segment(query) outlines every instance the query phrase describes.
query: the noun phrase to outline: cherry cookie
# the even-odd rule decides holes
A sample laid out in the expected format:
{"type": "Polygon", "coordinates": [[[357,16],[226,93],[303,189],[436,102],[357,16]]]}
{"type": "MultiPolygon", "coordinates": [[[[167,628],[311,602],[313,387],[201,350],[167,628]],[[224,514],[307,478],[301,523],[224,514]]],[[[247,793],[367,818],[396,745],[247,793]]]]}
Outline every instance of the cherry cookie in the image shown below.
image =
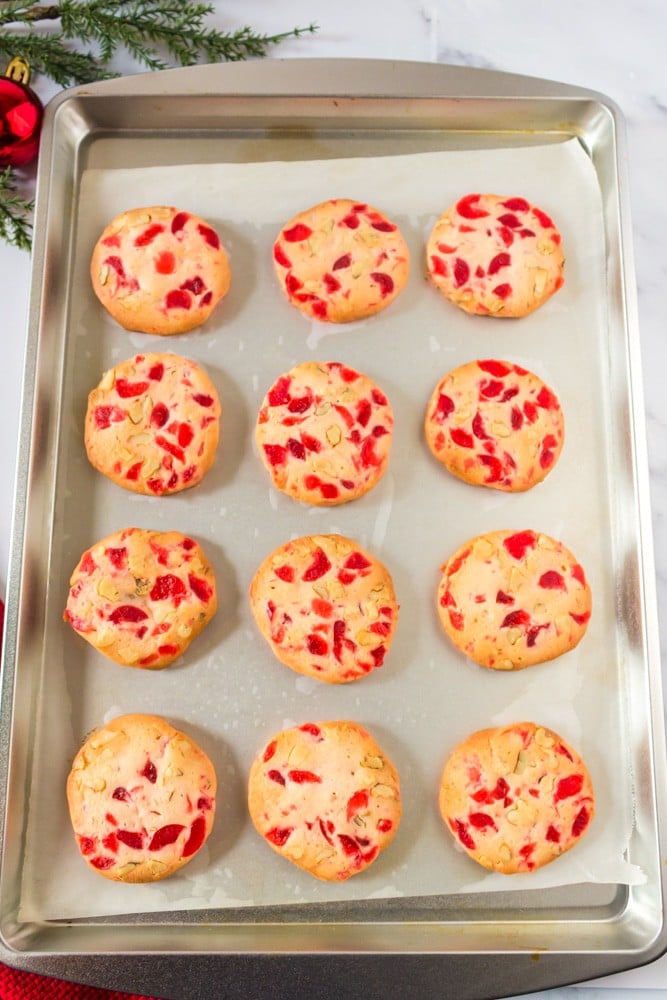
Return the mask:
{"type": "Polygon", "coordinates": [[[523,317],[539,307],[562,286],[564,262],[561,237],[552,220],[545,212],[522,197],[508,197],[489,194],[468,194],[439,217],[427,242],[427,262],[429,274],[434,284],[446,298],[467,312],[498,317],[523,317]]]}
{"type": "Polygon", "coordinates": [[[340,535],[316,535],[294,539],[277,549],[267,557],[256,572],[250,587],[251,608],[259,629],[277,658],[296,672],[332,683],[345,683],[361,678],[382,665],[391,643],[398,619],[398,607],[390,574],[380,562],[354,542],[340,535]]]}
{"type": "Polygon", "coordinates": [[[230,270],[227,255],[218,234],[206,221],[190,213],[167,205],[127,210],[110,222],[101,235],[93,251],[90,270],[93,288],[100,302],[115,320],[127,330],[164,335],[183,333],[202,325],[229,290],[230,270]]]}
{"type": "Polygon", "coordinates": [[[111,880],[131,883],[152,882],[170,876],[193,858],[207,840],[213,826],[216,796],[216,775],[212,762],[189,736],[177,730],[162,718],[152,715],[132,714],[118,717],[92,733],[74,758],[66,789],[71,821],[80,853],[94,871],[111,880]]]}
{"type": "Polygon", "coordinates": [[[455,839],[473,859],[485,868],[505,874],[530,872],[552,861],[573,847],[588,829],[595,812],[594,792],[590,776],[580,756],[556,732],[529,721],[475,732],[454,749],[443,770],[439,795],[439,806],[443,820],[455,839]]]}
{"type": "Polygon", "coordinates": [[[437,597],[437,608],[444,631],[460,650],[481,666],[498,670],[517,670],[553,659],[573,649],[585,635],[591,615],[592,597],[582,566],[562,543],[542,533],[525,531],[495,531],[471,539],[458,549],[443,566],[437,597]]]}
{"type": "Polygon", "coordinates": [[[256,426],[256,442],[260,456],[277,488],[303,502],[318,505],[335,505],[356,499],[371,489],[385,473],[391,446],[394,420],[392,409],[385,395],[369,377],[339,363],[305,362],[279,377],[263,399],[256,426]]]}
{"type": "Polygon", "coordinates": [[[124,666],[157,669],[167,666],[181,655],[212,618],[217,608],[216,586],[213,570],[200,546],[193,540],[177,531],[161,532],[136,528],[128,528],[108,536],[86,551],[72,574],[64,618],[79,635],[110,659],[124,666]]]}
{"type": "Polygon", "coordinates": [[[297,215],[283,227],[273,247],[274,266],[279,280],[289,301],[308,316],[320,320],[339,323],[365,318],[386,308],[404,288],[409,274],[409,251],[398,227],[379,211],[367,205],[346,199],[334,199],[317,205],[297,215]]]}
{"type": "Polygon", "coordinates": [[[425,421],[425,434],[430,450],[449,472],[469,483],[511,492],[525,491],[542,481],[555,465],[562,449],[564,438],[564,419],[558,397],[537,375],[511,362],[490,359],[470,362],[451,371],[438,383],[427,406],[425,421]]]}
{"type": "Polygon", "coordinates": [[[395,836],[401,817],[400,779],[394,767],[369,733],[355,722],[332,721],[306,724],[282,731],[269,742],[252,764],[249,777],[248,800],[250,816],[257,831],[276,852],[323,881],[342,881],[366,869],[395,836]]]}
{"type": "Polygon", "coordinates": [[[152,495],[170,494],[197,485],[213,464],[219,437],[220,402],[214,385],[200,365],[174,354],[150,353],[136,356],[107,371],[98,385],[89,395],[85,426],[85,445],[90,464],[118,485],[137,493],[152,495]]]}

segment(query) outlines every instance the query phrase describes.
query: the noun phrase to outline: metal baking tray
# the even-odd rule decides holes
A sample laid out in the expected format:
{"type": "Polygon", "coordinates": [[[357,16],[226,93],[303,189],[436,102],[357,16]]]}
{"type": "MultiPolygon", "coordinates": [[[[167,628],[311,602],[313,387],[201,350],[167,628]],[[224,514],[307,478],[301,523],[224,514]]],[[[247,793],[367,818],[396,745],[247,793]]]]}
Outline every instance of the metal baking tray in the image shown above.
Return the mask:
{"type": "MultiPolygon", "coordinates": [[[[39,167],[33,270],[8,591],[0,719],[2,866],[0,877],[0,959],[15,967],[99,985],[168,997],[289,996],[307,989],[319,996],[491,998],[579,981],[649,963],[665,951],[665,742],[624,125],[620,111],[603,95],[538,79],[428,64],[353,60],[290,60],[185,69],[115,80],[62,93],[47,109],[39,167]],[[70,764],[59,757],[61,727],[80,740],[102,703],[112,715],[132,684],[141,710],[154,709],[216,742],[225,733],[223,773],[237,772],[231,798],[242,799],[233,735],[254,724],[249,740],[259,747],[270,721],[211,714],[209,694],[190,681],[199,656],[211,666],[231,634],[242,631],[244,580],[236,580],[226,549],[213,549],[226,584],[236,589],[231,616],[158,688],[89,658],[58,622],[69,571],[98,526],[118,527],[123,503],[126,523],[157,516],[134,498],[108,494],[82,459],[79,427],[92,372],[142,349],[171,350],[208,359],[226,390],[228,427],[249,444],[253,407],[267,385],[254,384],[247,400],[228,345],[221,356],[226,314],[216,328],[165,343],[147,342],[98,324],[93,305],[80,302],[83,252],[77,241],[82,229],[111,213],[107,204],[91,207],[85,179],[96,172],[150,169],[156,195],[169,168],[188,168],[195,189],[206,165],[354,161],[376,165],[376,158],[458,153],[472,165],[488,150],[526,151],[573,142],[585,157],[599,195],[601,279],[597,285],[594,331],[574,349],[564,332],[573,319],[561,308],[562,342],[531,346],[520,338],[493,350],[496,357],[522,351],[554,370],[573,399],[575,440],[591,424],[602,435],[603,473],[584,505],[587,521],[577,529],[605,553],[597,570],[606,636],[590,643],[577,666],[614,678],[610,728],[583,738],[602,771],[608,741],[623,744],[628,766],[613,777],[632,805],[625,860],[642,879],[570,880],[537,889],[527,880],[508,888],[439,890],[434,856],[434,891],[369,892],[359,875],[352,892],[286,898],[291,876],[258,851],[255,865],[272,883],[272,895],[240,904],[127,907],[91,915],[98,884],[92,875],[77,909],[55,917],[50,907],[34,905],[49,874],[66,865],[74,847],[57,806],[51,830],[40,814],[70,764]],[[592,402],[573,373],[594,367],[592,402]]],[[[252,467],[265,492],[256,509],[234,498],[235,481],[244,481],[240,444],[223,454],[222,471],[183,500],[167,498],[169,517],[187,517],[188,530],[215,538],[222,504],[243,506],[250,520],[230,524],[258,564],[262,555],[247,526],[264,519],[276,545],[299,528],[296,507],[281,506],[252,467]]],[[[303,716],[356,704],[362,720],[377,719],[392,682],[390,673],[346,702],[300,687],[303,716]]],[[[299,359],[298,348],[278,331],[289,308],[285,303],[250,344],[256,358],[268,357],[276,375],[299,359]]],[[[544,517],[578,510],[574,497],[588,474],[573,449],[556,491],[538,493],[544,517]]],[[[353,331],[316,343],[324,361],[345,352],[370,371],[379,360],[379,320],[367,342],[353,331]]],[[[451,484],[445,500],[435,496],[431,469],[425,463],[421,490],[436,520],[464,518],[475,505],[466,484],[451,484]]],[[[432,381],[462,354],[472,358],[471,321],[449,316],[452,340],[433,345],[432,381]]],[[[247,246],[239,232],[231,262],[236,281],[251,288],[247,246]]],[[[423,715],[406,705],[404,734],[384,733],[399,751],[422,727],[423,715]]],[[[370,502],[348,505],[340,521],[347,530],[381,514],[370,502]]],[[[409,365],[393,370],[385,369],[398,396],[418,378],[409,365]]],[[[397,464],[419,452],[418,420],[400,442],[397,464]]],[[[407,824],[400,859],[410,858],[410,838],[433,819],[426,813],[407,824]]],[[[481,520],[508,516],[504,500],[484,500],[481,520]]],[[[454,734],[458,707],[454,699],[438,709],[454,734]]],[[[444,727],[432,751],[442,759],[453,738],[444,727]]],[[[505,679],[518,703],[528,674],[505,679]]],[[[466,672],[465,692],[496,683],[466,672]]],[[[254,646],[248,664],[268,672],[265,652],[254,646]]],[[[539,679],[547,713],[554,673],[539,679]]],[[[517,500],[515,521],[529,518],[530,500],[517,500]]],[[[585,673],[569,699],[574,702],[592,681],[585,673]]],[[[409,591],[410,569],[400,565],[398,578],[409,591]]],[[[399,320],[410,328],[409,298],[399,320]]],[[[487,704],[504,698],[497,683],[487,704]]],[[[411,661],[406,640],[396,656],[411,661]]],[[[212,214],[224,221],[224,198],[212,214]]],[[[248,836],[237,817],[235,838],[248,836]]],[[[580,295],[587,287],[569,270],[580,295]]]]}

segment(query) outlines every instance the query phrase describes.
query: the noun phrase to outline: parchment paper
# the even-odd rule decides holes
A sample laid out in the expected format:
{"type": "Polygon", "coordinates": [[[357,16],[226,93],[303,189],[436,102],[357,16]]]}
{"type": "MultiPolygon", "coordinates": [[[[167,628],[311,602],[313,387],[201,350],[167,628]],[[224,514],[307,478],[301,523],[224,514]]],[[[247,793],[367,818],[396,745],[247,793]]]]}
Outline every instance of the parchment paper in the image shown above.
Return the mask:
{"type": "Polygon", "coordinates": [[[85,171],[78,196],[76,254],[73,269],[49,596],[49,624],[37,726],[21,919],[78,917],[151,911],[538,888],[582,882],[636,883],[644,876],[623,859],[633,820],[633,791],[624,730],[624,643],[616,617],[615,582],[625,553],[614,551],[614,490],[607,445],[605,235],[596,176],[586,153],[573,141],[540,147],[293,162],[201,165],[85,171]],[[90,728],[126,711],[159,713],[191,734],[216,762],[220,788],[215,830],[201,853],[176,876],[151,886],[112,884],[87,869],[76,848],[66,808],[64,785],[73,755],[90,728]],[[245,807],[246,777],[252,758],[274,732],[295,723],[349,717],[368,727],[400,771],[405,815],[394,843],[367,871],[343,884],[323,884],[280,858],[255,834],[245,807]],[[511,877],[488,874],[459,850],[437,814],[437,787],[443,763],[454,745],[478,728],[527,719],[555,729],[585,757],[597,792],[597,817],[578,847],[537,873],[511,877]],[[594,593],[594,612],[588,632],[578,649],[550,663],[510,674],[483,670],[451,647],[436,620],[434,597],[442,561],[467,538],[487,530],[530,527],[562,539],[584,566],[594,593]],[[254,626],[247,600],[248,585],[263,556],[292,536],[315,532],[341,532],[373,551],[391,570],[401,605],[398,633],[383,668],[359,682],[337,687],[300,677],[276,661],[254,626]],[[84,549],[107,533],[129,525],[181,530],[199,539],[216,567],[221,599],[217,617],[177,664],[158,673],[118,667],[90,648],[61,621],[69,576],[84,549]],[[344,361],[373,377],[386,392],[395,410],[396,430],[389,471],[379,486],[357,502],[332,509],[308,508],[274,491],[254,450],[253,429],[261,398],[276,376],[307,359],[344,361]],[[223,403],[222,441],[215,467],[196,489],[168,498],[137,497],[109,483],[87,465],[82,432],[87,394],[109,366],[144,350],[174,351],[202,362],[215,382],[223,403]],[[539,373],[560,395],[566,422],[566,443],[559,463],[543,484],[524,494],[510,495],[461,483],[432,460],[421,433],[425,404],[438,379],[452,367],[481,356],[515,361],[539,373]],[[164,338],[124,332],[103,312],[89,286],[88,265],[93,244],[108,221],[123,209],[162,203],[199,213],[219,230],[231,258],[232,291],[206,326],[183,336],[164,338]],[[470,317],[446,302],[424,277],[424,242],[437,216],[458,197],[473,190],[526,196],[552,215],[561,231],[567,259],[565,287],[541,309],[518,322],[470,317]],[[305,207],[333,196],[371,202],[399,224],[411,248],[412,266],[408,288],[387,310],[372,319],[340,327],[310,322],[287,303],[272,272],[271,246],[283,222],[305,207]]]}

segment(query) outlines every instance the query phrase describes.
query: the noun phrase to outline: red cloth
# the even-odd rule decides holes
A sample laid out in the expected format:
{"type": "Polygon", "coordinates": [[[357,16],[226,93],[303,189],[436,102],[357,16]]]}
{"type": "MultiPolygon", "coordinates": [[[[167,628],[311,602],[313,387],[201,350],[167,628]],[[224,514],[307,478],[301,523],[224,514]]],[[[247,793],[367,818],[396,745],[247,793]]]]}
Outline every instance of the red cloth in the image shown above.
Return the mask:
{"type": "Polygon", "coordinates": [[[68,982],[26,972],[15,970],[0,963],[0,1000],[157,1000],[143,995],[107,990],[68,982]]]}

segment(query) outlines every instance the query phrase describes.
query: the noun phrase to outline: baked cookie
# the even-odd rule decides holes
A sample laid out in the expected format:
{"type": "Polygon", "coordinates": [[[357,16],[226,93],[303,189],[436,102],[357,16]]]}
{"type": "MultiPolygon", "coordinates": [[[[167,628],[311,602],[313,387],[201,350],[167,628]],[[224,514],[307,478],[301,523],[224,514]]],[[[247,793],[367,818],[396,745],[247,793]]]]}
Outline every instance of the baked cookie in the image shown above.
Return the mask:
{"type": "Polygon", "coordinates": [[[306,724],[282,731],[269,742],[252,764],[249,777],[248,802],[250,815],[257,831],[276,852],[316,877],[326,881],[342,881],[366,868],[393,839],[401,817],[400,780],[395,768],[367,731],[355,723],[347,721],[330,721],[306,724]]]}
{"type": "Polygon", "coordinates": [[[289,301],[307,315],[315,319],[338,323],[361,319],[379,312],[391,303],[405,286],[409,271],[409,251],[398,227],[379,211],[367,205],[347,199],[334,199],[317,205],[297,215],[283,227],[274,245],[273,258],[278,279],[289,301]]]}
{"type": "Polygon", "coordinates": [[[84,553],[70,579],[70,589],[64,616],[76,632],[107,657],[122,665],[155,669],[165,667],[179,657],[213,617],[217,607],[216,586],[213,570],[200,546],[190,538],[176,531],[162,532],[137,528],[127,528],[104,538],[84,553]]]}
{"type": "Polygon", "coordinates": [[[390,646],[398,619],[398,609],[391,576],[385,566],[353,541],[338,534],[308,536],[292,540],[271,553],[257,570],[250,587],[251,608],[259,629],[277,658],[296,672],[332,683],[350,682],[364,676],[382,664],[390,646]]]}
{"type": "Polygon", "coordinates": [[[446,298],[467,312],[499,317],[523,317],[539,307],[563,285],[564,257],[559,233],[550,217],[523,197],[508,197],[489,194],[468,194],[438,217],[427,243],[427,265],[430,278],[446,298]]]}
{"type": "Polygon", "coordinates": [[[512,492],[524,491],[542,481],[555,465],[562,449],[564,437],[564,419],[558,397],[537,375],[511,362],[496,360],[480,360],[467,363],[449,372],[437,385],[427,406],[425,421],[425,436],[431,452],[451,473],[469,483],[512,492]]]}
{"type": "Polygon", "coordinates": [[[172,874],[193,858],[207,839],[213,826],[216,796],[216,775],[212,762],[190,737],[174,728],[162,718],[152,715],[130,714],[118,717],[92,733],[74,758],[66,789],[71,820],[79,851],[91,868],[108,879],[133,883],[156,881],[172,874]]]}
{"type": "Polygon", "coordinates": [[[334,505],[353,500],[369,491],[385,473],[392,441],[393,412],[385,395],[370,378],[340,363],[305,362],[279,377],[263,399],[256,426],[256,442],[260,456],[278,489],[304,502],[317,505],[334,505]]]}
{"type": "Polygon", "coordinates": [[[107,371],[97,387],[90,392],[85,422],[85,446],[91,464],[115,483],[133,492],[150,495],[170,494],[196,485],[212,466],[218,443],[221,408],[216,388],[199,364],[174,354],[146,353],[127,360],[107,371]]]}
{"type": "Polygon", "coordinates": [[[585,634],[591,614],[592,597],[582,566],[562,543],[542,533],[525,531],[494,531],[469,540],[455,552],[443,566],[437,597],[437,608],[442,626],[455,645],[481,666],[501,670],[515,670],[553,659],[573,649],[585,634]]]}
{"type": "Polygon", "coordinates": [[[475,732],[454,749],[443,771],[439,794],[440,811],[447,828],[472,858],[485,868],[505,874],[530,872],[552,861],[575,845],[588,828],[595,811],[594,791],[589,774],[579,755],[556,732],[529,721],[475,732]]]}
{"type": "Polygon", "coordinates": [[[127,330],[165,335],[183,333],[203,324],[230,287],[230,270],[227,255],[218,234],[206,221],[191,213],[167,206],[153,206],[125,211],[111,221],[101,235],[93,250],[90,271],[93,288],[100,302],[115,320],[127,330]]]}

